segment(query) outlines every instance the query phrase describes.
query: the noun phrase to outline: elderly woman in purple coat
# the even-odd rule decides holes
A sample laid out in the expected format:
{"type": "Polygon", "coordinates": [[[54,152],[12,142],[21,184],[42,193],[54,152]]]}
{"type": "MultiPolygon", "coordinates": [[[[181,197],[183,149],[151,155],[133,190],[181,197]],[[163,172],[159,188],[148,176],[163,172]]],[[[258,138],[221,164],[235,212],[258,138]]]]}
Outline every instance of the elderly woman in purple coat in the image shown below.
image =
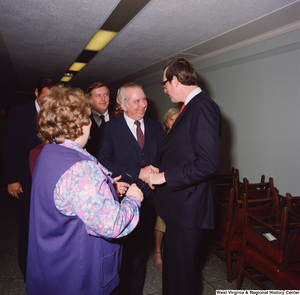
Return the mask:
{"type": "Polygon", "coordinates": [[[90,113],[90,100],[82,90],[76,89],[54,87],[44,99],[37,120],[38,135],[46,144],[37,161],[33,175],[30,216],[29,244],[26,289],[27,295],[88,294],[108,294],[115,288],[119,281],[118,273],[121,257],[121,249],[116,239],[127,235],[134,229],[139,220],[139,208],[143,198],[143,194],[135,184],[129,185],[118,181],[120,177],[112,179],[111,173],[83,148],[88,141],[91,124],[89,117],[90,113]],[[126,196],[119,203],[116,191],[126,196]]]}

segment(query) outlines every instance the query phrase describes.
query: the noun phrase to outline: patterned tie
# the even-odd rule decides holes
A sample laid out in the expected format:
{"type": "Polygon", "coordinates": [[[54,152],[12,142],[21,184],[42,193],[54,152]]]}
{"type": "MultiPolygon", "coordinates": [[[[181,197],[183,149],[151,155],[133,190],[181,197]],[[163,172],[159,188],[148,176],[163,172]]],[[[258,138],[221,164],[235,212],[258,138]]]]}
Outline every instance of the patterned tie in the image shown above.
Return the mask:
{"type": "Polygon", "coordinates": [[[136,135],[137,133],[137,140],[142,150],[144,143],[144,136],[140,126],[140,122],[138,121],[136,121],[133,123],[137,125],[136,135]]]}
{"type": "Polygon", "coordinates": [[[185,104],[183,104],[180,110],[179,115],[180,115],[183,110],[185,106],[185,104]]]}

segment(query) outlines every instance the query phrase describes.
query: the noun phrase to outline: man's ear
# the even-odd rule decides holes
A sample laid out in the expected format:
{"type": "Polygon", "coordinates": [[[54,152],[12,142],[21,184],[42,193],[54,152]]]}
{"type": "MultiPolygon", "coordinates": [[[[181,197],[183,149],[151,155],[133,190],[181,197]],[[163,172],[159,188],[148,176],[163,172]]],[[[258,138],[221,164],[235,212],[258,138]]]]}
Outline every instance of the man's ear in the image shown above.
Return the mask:
{"type": "Polygon", "coordinates": [[[35,90],[35,96],[38,97],[39,96],[38,89],[37,87],[35,90]]]}
{"type": "Polygon", "coordinates": [[[177,77],[175,76],[173,76],[172,81],[171,81],[173,85],[177,87],[180,82],[179,82],[177,77]]]}
{"type": "Polygon", "coordinates": [[[125,113],[127,110],[127,106],[123,103],[121,103],[121,107],[123,111],[124,109],[125,113]]]}

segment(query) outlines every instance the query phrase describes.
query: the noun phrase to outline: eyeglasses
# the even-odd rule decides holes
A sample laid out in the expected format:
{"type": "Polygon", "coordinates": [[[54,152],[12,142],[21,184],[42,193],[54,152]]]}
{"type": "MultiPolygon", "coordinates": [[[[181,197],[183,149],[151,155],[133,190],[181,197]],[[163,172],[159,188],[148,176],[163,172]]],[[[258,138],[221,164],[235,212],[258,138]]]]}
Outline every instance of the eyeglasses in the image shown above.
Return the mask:
{"type": "Polygon", "coordinates": [[[129,174],[126,172],[124,173],[131,178],[131,186],[133,183],[133,177],[129,174]]]}
{"type": "Polygon", "coordinates": [[[161,83],[162,86],[165,87],[165,85],[168,81],[169,82],[171,81],[168,79],[162,82],[161,83]]]}

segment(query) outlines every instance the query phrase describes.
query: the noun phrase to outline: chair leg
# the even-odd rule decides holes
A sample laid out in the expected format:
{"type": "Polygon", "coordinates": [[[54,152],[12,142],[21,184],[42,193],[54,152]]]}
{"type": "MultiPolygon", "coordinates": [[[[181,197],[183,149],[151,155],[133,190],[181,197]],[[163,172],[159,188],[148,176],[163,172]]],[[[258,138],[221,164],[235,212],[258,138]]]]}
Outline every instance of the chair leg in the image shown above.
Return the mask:
{"type": "Polygon", "coordinates": [[[227,272],[227,279],[230,284],[232,281],[232,262],[230,252],[228,254],[226,251],[226,256],[227,272]]]}
{"type": "Polygon", "coordinates": [[[236,258],[235,262],[232,268],[232,272],[231,270],[232,274],[231,279],[233,280],[237,278],[238,263],[238,259],[236,258]]]}
{"type": "Polygon", "coordinates": [[[239,258],[237,262],[236,269],[237,274],[237,278],[236,289],[239,290],[241,289],[243,283],[244,275],[242,271],[243,271],[245,265],[245,261],[239,258]]]}

